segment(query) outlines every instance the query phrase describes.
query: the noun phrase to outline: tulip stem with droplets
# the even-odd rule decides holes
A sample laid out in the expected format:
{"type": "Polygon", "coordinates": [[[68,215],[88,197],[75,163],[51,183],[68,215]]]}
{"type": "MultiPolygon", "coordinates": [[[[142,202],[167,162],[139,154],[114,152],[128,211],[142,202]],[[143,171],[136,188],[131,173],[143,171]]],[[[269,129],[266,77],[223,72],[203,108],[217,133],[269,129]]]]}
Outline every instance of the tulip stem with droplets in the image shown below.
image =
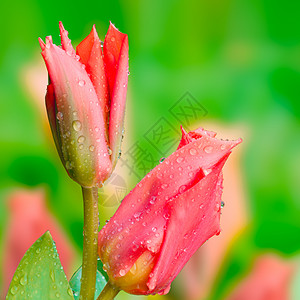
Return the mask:
{"type": "Polygon", "coordinates": [[[86,188],[82,187],[83,198],[84,208],[83,249],[82,274],[80,294],[80,299],[85,300],[94,300],[97,266],[97,249],[98,229],[99,225],[98,212],[98,188],[86,188]]]}
{"type": "Polygon", "coordinates": [[[119,292],[120,290],[108,281],[101,293],[97,299],[98,300],[110,300],[114,299],[119,292]]]}

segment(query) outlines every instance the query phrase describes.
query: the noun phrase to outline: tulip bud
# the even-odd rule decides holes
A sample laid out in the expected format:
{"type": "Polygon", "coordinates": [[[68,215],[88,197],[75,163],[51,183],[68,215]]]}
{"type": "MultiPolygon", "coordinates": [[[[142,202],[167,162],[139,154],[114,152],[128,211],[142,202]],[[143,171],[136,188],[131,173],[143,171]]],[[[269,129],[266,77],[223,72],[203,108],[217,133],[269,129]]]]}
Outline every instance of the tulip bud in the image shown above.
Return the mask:
{"type": "Polygon", "coordinates": [[[49,121],[54,139],[60,158],[70,177],[84,187],[100,186],[110,175],[115,165],[120,149],[121,138],[120,133],[123,127],[128,73],[128,42],[127,35],[120,33],[111,23],[104,44],[104,55],[102,52],[101,43],[94,26],[88,37],[77,46],[77,55],[68,37],[68,33],[60,22],[60,30],[62,46],[61,48],[53,44],[51,37],[46,37],[46,43],[39,39],[42,50],[42,55],[45,61],[49,74],[49,83],[46,96],[46,105],[49,121]]]}
{"type": "Polygon", "coordinates": [[[242,140],[232,141],[223,141],[215,138],[216,134],[200,128],[194,132],[186,133],[182,128],[183,136],[178,149],[155,168],[125,197],[115,214],[99,233],[98,253],[110,278],[111,283],[131,294],[165,294],[169,291],[171,283],[189,259],[204,242],[211,237],[220,233],[220,222],[222,183],[222,169],[231,151],[242,140]]]}

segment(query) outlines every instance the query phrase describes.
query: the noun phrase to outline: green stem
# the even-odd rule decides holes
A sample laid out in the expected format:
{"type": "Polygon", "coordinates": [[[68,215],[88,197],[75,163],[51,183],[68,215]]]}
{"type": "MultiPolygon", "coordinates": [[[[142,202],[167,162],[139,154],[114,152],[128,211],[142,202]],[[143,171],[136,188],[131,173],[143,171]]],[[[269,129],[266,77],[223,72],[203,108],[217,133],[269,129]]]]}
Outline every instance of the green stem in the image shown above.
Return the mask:
{"type": "Polygon", "coordinates": [[[95,288],[96,282],[97,260],[97,251],[98,229],[99,225],[98,212],[98,188],[86,188],[82,187],[83,198],[84,208],[84,218],[83,237],[84,235],[83,244],[83,249],[82,272],[81,284],[80,295],[80,299],[85,300],[94,300],[95,288]]]}
{"type": "Polygon", "coordinates": [[[120,290],[116,287],[113,285],[108,281],[101,293],[97,299],[98,300],[110,300],[114,299],[117,294],[118,294],[120,290]]]}

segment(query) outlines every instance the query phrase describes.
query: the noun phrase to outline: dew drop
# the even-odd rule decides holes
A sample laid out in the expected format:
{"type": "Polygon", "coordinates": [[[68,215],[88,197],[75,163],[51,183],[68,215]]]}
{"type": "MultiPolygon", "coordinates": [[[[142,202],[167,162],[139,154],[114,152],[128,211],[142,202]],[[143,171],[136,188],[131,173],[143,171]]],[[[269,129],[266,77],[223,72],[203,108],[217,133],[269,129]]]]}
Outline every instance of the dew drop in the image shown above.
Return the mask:
{"type": "Polygon", "coordinates": [[[212,152],[213,148],[212,146],[206,146],[204,149],[205,152],[209,154],[210,153],[212,152]]]}
{"type": "Polygon", "coordinates": [[[197,154],[197,150],[193,148],[191,148],[190,151],[189,151],[192,156],[196,155],[197,154]]]}
{"type": "Polygon", "coordinates": [[[56,117],[57,117],[58,120],[62,120],[63,118],[63,113],[62,112],[58,112],[56,117]]]}
{"type": "Polygon", "coordinates": [[[21,277],[20,282],[21,285],[25,286],[27,283],[27,276],[25,273],[23,277],[21,277]]]}
{"type": "Polygon", "coordinates": [[[181,186],[180,186],[178,191],[180,192],[178,193],[182,193],[186,190],[186,186],[184,185],[183,185],[181,186]]]}
{"type": "Polygon", "coordinates": [[[10,290],[10,292],[13,296],[14,295],[16,294],[18,290],[16,286],[12,286],[10,290]]]}
{"type": "Polygon", "coordinates": [[[70,287],[68,287],[67,292],[70,296],[73,296],[73,293],[70,287]]]}
{"type": "Polygon", "coordinates": [[[222,209],[225,205],[225,202],[223,201],[221,201],[221,207],[222,209]]]}
{"type": "Polygon", "coordinates": [[[119,274],[121,277],[125,275],[126,274],[125,270],[121,269],[119,272],[119,274]]]}
{"type": "Polygon", "coordinates": [[[85,85],[85,81],[83,80],[79,80],[79,83],[78,81],[79,86],[83,87],[85,85]]]}
{"type": "MultiPolygon", "coordinates": [[[[72,165],[70,161],[66,161],[66,169],[71,169],[72,167],[72,165]]],[[[39,253],[37,252],[38,250],[37,248],[36,252],[39,253]]]]}
{"type": "Polygon", "coordinates": [[[154,204],[156,200],[156,196],[153,196],[151,197],[149,202],[151,203],[149,204],[154,204]]]}
{"type": "Polygon", "coordinates": [[[50,270],[50,277],[53,282],[55,282],[55,275],[53,270],[50,270]]]}
{"type": "Polygon", "coordinates": [[[111,155],[112,153],[111,147],[110,149],[108,146],[108,154],[111,155]]]}
{"type": "Polygon", "coordinates": [[[177,163],[181,163],[183,161],[183,157],[179,157],[176,159],[177,163]]]}
{"type": "Polygon", "coordinates": [[[81,136],[78,137],[77,142],[79,143],[83,143],[85,141],[85,137],[81,135],[81,136]]]}
{"type": "Polygon", "coordinates": [[[134,263],[130,270],[130,271],[133,275],[136,274],[137,270],[137,268],[136,263],[134,263]]]}
{"type": "Polygon", "coordinates": [[[82,129],[82,125],[80,121],[78,120],[76,120],[72,122],[72,127],[73,127],[75,131],[80,131],[82,129]]]}
{"type": "Polygon", "coordinates": [[[206,177],[210,172],[211,174],[212,169],[203,169],[203,172],[206,177]]]}
{"type": "Polygon", "coordinates": [[[92,153],[94,151],[95,147],[92,145],[90,145],[89,149],[92,153]]]}

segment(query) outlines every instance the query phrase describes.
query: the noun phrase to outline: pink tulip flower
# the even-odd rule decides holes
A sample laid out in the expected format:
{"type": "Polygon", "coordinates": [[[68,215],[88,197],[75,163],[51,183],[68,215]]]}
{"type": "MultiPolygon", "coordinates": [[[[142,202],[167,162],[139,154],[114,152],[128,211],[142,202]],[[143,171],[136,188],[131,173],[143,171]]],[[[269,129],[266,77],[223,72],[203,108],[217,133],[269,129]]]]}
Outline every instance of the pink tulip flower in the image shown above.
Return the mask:
{"type": "Polygon", "coordinates": [[[49,74],[49,83],[46,96],[46,105],[48,116],[56,146],[61,159],[70,177],[84,187],[100,186],[110,175],[118,159],[123,132],[123,127],[128,77],[128,36],[118,31],[113,24],[110,24],[104,43],[102,52],[101,42],[94,26],[91,32],[77,47],[76,53],[68,37],[68,33],[60,21],[61,48],[53,44],[51,36],[46,37],[46,43],[39,39],[43,57],[49,74]]]}
{"type": "Polygon", "coordinates": [[[9,218],[5,233],[4,248],[2,255],[3,262],[4,296],[8,288],[11,280],[22,258],[31,245],[48,230],[49,230],[55,241],[60,259],[66,273],[70,274],[75,254],[73,248],[61,227],[55,219],[50,213],[46,206],[45,193],[41,190],[36,190],[32,191],[26,190],[17,190],[9,196],[8,201],[9,218]]]}
{"type": "Polygon", "coordinates": [[[215,133],[200,128],[195,131],[187,133],[182,129],[182,138],[177,150],[149,173],[123,200],[115,214],[99,233],[98,252],[112,284],[132,294],[164,294],[168,293],[171,283],[196,250],[209,238],[220,233],[220,220],[222,185],[222,168],[230,153],[232,148],[241,142],[241,139],[234,141],[226,141],[215,139],[215,133]]]}
{"type": "Polygon", "coordinates": [[[253,268],[248,276],[247,276],[240,282],[227,299],[228,300],[286,300],[290,299],[290,288],[293,276],[295,272],[295,265],[273,254],[264,254],[256,259],[253,268]]]}

